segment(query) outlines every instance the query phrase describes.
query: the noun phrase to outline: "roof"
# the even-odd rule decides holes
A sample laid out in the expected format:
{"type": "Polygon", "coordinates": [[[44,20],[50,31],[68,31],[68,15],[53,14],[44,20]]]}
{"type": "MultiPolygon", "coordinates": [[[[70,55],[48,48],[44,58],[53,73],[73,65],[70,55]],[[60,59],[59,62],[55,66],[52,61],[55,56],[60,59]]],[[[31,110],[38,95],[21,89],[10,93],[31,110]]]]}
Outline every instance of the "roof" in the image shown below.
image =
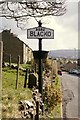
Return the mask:
{"type": "Polygon", "coordinates": [[[15,38],[17,38],[17,40],[21,42],[27,46],[25,47],[27,47],[32,50],[29,46],[17,37],[17,35],[13,33],[11,33],[11,29],[9,30],[5,29],[7,30],[3,30],[0,34],[0,40],[2,40],[2,35],[6,33],[6,34],[10,35],[15,38]]]}

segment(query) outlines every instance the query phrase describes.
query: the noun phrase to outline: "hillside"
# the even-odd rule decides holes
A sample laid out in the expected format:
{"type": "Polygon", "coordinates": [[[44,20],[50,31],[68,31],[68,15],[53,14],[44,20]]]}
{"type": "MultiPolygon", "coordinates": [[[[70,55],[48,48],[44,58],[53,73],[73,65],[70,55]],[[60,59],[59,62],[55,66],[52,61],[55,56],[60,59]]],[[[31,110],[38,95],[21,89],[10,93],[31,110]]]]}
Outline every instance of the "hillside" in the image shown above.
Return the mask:
{"type": "Polygon", "coordinates": [[[66,50],[65,49],[63,50],[53,50],[49,51],[48,56],[54,58],[62,57],[63,58],[71,58],[75,59],[80,58],[80,48],[79,50],[75,49],[68,50],[70,49],[66,50]]]}

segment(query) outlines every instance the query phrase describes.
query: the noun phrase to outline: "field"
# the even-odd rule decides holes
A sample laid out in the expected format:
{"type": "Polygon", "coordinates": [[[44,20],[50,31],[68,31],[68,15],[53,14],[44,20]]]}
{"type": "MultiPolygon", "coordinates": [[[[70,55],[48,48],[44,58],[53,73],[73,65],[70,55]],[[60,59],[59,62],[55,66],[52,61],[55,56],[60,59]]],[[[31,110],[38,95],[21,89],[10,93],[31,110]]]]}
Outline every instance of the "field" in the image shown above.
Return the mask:
{"type": "MultiPolygon", "coordinates": [[[[32,91],[28,88],[26,87],[25,89],[24,87],[25,71],[24,73],[21,69],[19,72],[19,76],[18,87],[17,89],[15,88],[16,84],[16,74],[17,70],[15,69],[10,69],[9,67],[5,67],[4,69],[3,67],[2,78],[2,118],[20,118],[21,115],[19,111],[18,110],[18,105],[20,104],[18,104],[20,100],[31,100],[32,98],[32,91]]],[[[52,113],[49,113],[47,117],[49,117],[60,118],[61,112],[61,110],[60,103],[58,103],[51,112],[52,113]]],[[[60,83],[59,78],[56,78],[56,82],[54,83],[53,84],[53,85],[55,88],[56,89],[60,88],[60,83]]],[[[21,65],[21,68],[30,68],[30,66],[25,65],[21,65]]],[[[45,116],[46,115],[42,116],[45,117],[45,116]]]]}
{"type": "Polygon", "coordinates": [[[31,90],[27,88],[23,88],[24,85],[25,73],[21,71],[18,73],[20,74],[19,77],[18,85],[18,89],[15,89],[16,83],[16,69],[13,70],[8,68],[7,66],[7,68],[3,68],[2,79],[2,117],[5,118],[18,118],[20,117],[18,109],[18,102],[21,100],[25,100],[30,99],[32,98],[32,94],[31,90]]]}

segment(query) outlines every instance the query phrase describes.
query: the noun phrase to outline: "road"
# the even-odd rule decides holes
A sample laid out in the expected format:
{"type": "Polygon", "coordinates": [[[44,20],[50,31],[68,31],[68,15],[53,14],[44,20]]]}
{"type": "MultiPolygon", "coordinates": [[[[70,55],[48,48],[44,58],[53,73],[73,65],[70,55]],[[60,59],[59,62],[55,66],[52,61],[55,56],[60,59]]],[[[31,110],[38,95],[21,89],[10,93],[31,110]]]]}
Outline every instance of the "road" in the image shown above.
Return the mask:
{"type": "Polygon", "coordinates": [[[66,118],[78,118],[78,113],[79,115],[78,110],[79,112],[78,105],[79,107],[78,102],[79,104],[78,100],[79,102],[78,97],[78,80],[79,80],[78,76],[67,74],[69,73],[64,72],[62,76],[60,76],[61,80],[62,89],[63,97],[63,117],[66,118]]]}

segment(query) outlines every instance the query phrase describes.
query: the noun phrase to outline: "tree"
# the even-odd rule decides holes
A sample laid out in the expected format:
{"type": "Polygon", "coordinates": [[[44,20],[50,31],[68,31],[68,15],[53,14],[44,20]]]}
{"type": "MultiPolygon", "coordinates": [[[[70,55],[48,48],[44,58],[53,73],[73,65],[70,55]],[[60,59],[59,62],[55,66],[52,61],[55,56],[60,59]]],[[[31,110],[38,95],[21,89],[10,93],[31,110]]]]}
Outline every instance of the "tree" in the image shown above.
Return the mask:
{"type": "Polygon", "coordinates": [[[37,0],[27,0],[23,1],[23,0],[21,2],[21,0],[17,2],[17,0],[13,0],[13,2],[9,1],[10,2],[6,1],[1,1],[0,4],[0,17],[4,17],[8,19],[15,19],[16,22],[17,20],[17,26],[23,28],[24,28],[24,24],[29,20],[29,18],[35,17],[33,18],[40,18],[46,16],[60,16],[65,14],[66,10],[65,4],[65,0],[39,0],[41,1],[37,0]]]}

